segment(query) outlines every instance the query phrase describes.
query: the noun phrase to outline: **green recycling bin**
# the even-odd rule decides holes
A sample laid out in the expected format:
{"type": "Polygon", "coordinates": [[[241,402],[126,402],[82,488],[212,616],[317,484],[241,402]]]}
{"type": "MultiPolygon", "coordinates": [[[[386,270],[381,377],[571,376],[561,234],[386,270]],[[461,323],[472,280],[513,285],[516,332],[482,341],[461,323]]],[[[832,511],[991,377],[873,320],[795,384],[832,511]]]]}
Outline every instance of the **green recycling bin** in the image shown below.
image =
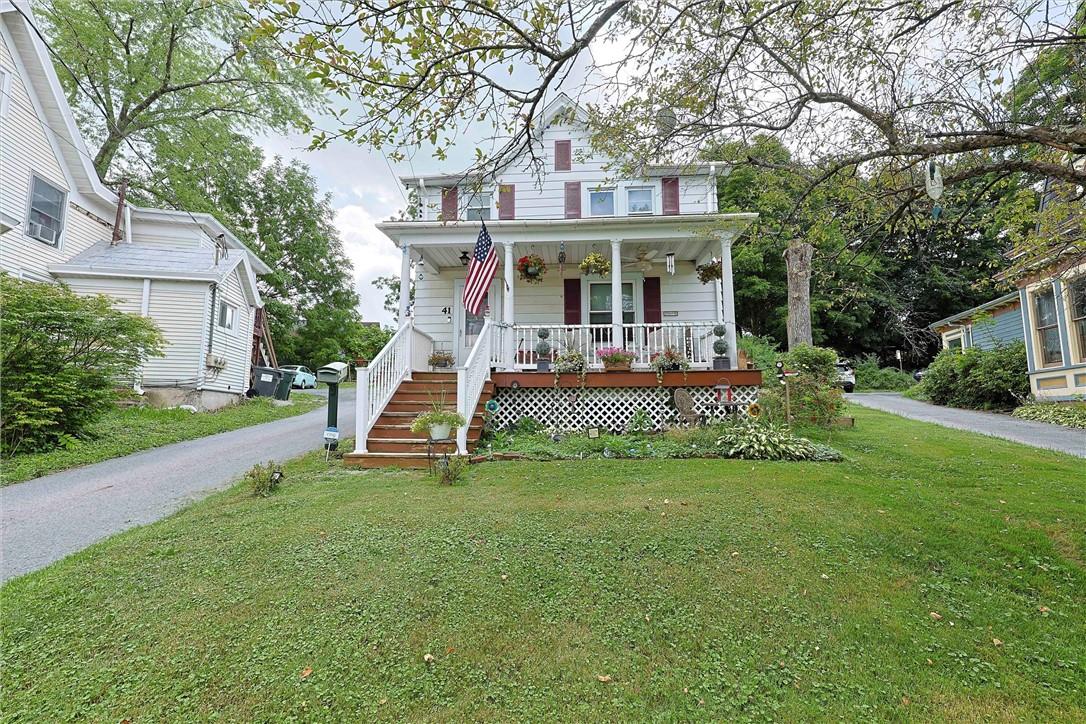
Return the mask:
{"type": "Polygon", "coordinates": [[[279,400],[289,400],[292,388],[295,372],[290,370],[280,369],[281,377],[274,392],[274,399],[279,400]]]}

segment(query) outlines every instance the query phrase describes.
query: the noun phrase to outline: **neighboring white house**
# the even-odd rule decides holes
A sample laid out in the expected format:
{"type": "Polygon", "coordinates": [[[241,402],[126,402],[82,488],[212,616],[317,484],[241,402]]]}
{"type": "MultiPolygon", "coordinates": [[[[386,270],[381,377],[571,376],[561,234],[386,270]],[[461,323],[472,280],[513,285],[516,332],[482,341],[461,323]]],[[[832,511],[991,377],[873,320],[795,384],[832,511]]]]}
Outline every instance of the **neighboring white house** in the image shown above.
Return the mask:
{"type": "MultiPolygon", "coordinates": [[[[399,332],[359,378],[359,451],[351,464],[380,464],[382,455],[396,456],[395,445],[416,446],[396,420],[422,392],[402,384],[423,368],[430,350],[448,350],[456,361],[456,406],[470,419],[493,379],[494,415],[500,425],[527,416],[563,430],[593,425],[620,430],[639,408],[647,411],[657,426],[664,426],[676,410],[667,388],[685,387],[703,414],[720,404],[744,407],[756,398],[760,372],[714,368],[714,328],[722,327],[732,364],[737,360],[731,244],[758,216],[753,213],[717,213],[717,176],[729,171],[723,164],[648,165],[629,178],[614,178],[616,163],[592,154],[583,109],[562,93],[541,114],[532,152],[545,168],[535,167],[524,157],[486,175],[470,177],[457,173],[405,177],[401,179],[420,199],[415,219],[382,223],[377,226],[402,251],[399,332]],[[633,372],[624,377],[591,374],[574,395],[533,372],[540,360],[554,360],[558,354],[580,352],[593,370],[602,368],[599,349],[619,346],[633,354],[633,372]],[[477,315],[467,314],[462,300],[468,262],[484,220],[500,261],[483,309],[477,315]],[[649,370],[653,356],[668,349],[685,358],[694,372],[660,381],[649,370]],[[579,264],[592,252],[611,262],[608,274],[583,273],[579,264]],[[541,275],[522,274],[517,261],[528,254],[542,258],[547,270],[541,275]],[[721,281],[701,283],[697,266],[719,264],[721,281]],[[539,331],[546,330],[550,354],[538,354],[539,331]],[[373,434],[384,437],[367,442],[365,434],[380,419],[373,434]],[[408,303],[413,268],[415,287],[414,305],[408,303]],[[383,411],[400,389],[392,413],[383,411]]],[[[468,431],[460,429],[459,452],[468,450],[468,431]]],[[[418,452],[405,452],[394,460],[405,465],[418,452]]]]}
{"type": "Polygon", "coordinates": [[[87,148],[75,124],[47,49],[32,24],[28,4],[0,0],[0,272],[40,282],[63,281],[79,294],[108,294],[120,309],[152,318],[166,337],[165,356],[146,361],[139,384],[164,403],[186,402],[212,408],[231,402],[249,389],[254,325],[261,303],[255,276],[271,270],[211,215],[124,206],[119,239],[113,240],[118,199],[98,178],[87,148]]]}

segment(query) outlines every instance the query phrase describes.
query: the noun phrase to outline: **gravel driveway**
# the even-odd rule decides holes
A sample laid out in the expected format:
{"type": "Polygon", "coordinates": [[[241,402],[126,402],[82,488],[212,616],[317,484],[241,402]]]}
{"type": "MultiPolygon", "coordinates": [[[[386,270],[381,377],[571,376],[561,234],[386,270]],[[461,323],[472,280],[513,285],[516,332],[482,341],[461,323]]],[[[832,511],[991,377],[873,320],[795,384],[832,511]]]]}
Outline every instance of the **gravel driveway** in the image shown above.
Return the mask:
{"type": "MultiPolygon", "coordinates": [[[[225,487],[258,462],[287,459],[321,447],[326,418],[325,406],[309,413],[189,441],[177,443],[0,488],[0,582],[43,567],[115,533],[163,518],[181,507],[225,487]]],[[[354,388],[340,391],[339,426],[343,437],[354,436],[354,388]]],[[[326,394],[323,388],[308,394],[326,394]]]]}
{"type": "Polygon", "coordinates": [[[1004,414],[966,410],[935,405],[906,398],[896,393],[856,393],[847,395],[848,401],[859,405],[892,413],[909,418],[1005,439],[1036,447],[1054,450],[1086,458],[1086,431],[1047,423],[1022,420],[1004,414]]]}

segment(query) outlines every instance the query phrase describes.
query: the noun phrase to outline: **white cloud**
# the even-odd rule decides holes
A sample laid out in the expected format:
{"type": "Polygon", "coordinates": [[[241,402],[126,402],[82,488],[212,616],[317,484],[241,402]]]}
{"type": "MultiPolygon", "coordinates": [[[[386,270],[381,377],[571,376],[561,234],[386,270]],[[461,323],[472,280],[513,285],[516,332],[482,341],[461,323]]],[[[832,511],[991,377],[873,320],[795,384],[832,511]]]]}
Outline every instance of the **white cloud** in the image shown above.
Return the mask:
{"type": "Polygon", "coordinates": [[[360,204],[350,204],[337,209],[335,222],[343,240],[346,252],[354,267],[356,286],[360,299],[360,310],[365,320],[392,324],[394,320],[383,308],[384,294],[370,284],[377,277],[391,274],[398,275],[400,271],[401,253],[389,239],[374,226],[381,220],[388,218],[388,214],[376,215],[360,204]]]}

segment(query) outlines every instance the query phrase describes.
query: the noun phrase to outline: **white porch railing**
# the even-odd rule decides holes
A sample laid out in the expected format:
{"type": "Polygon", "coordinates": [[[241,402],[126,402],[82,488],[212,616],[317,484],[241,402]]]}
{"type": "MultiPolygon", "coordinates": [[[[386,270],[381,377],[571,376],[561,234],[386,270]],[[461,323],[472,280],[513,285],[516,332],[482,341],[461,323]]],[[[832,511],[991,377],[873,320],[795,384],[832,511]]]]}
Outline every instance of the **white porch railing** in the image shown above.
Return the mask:
{"type": "MultiPolygon", "coordinates": [[[[633,367],[647,368],[653,355],[671,347],[688,359],[694,368],[708,368],[712,366],[714,337],[712,330],[720,322],[710,321],[688,322],[634,323],[622,325],[622,339],[615,340],[614,328],[610,324],[588,325],[541,324],[514,325],[503,332],[514,334],[513,366],[518,369],[534,369],[540,356],[536,353],[539,329],[547,329],[551,353],[543,358],[552,361],[559,354],[575,351],[581,351],[591,368],[602,368],[596,350],[607,347],[621,347],[635,354],[633,367]]],[[[497,346],[495,366],[502,366],[501,346],[497,346]]]]}
{"type": "Polygon", "coordinates": [[[457,445],[459,454],[467,455],[467,436],[469,427],[484,386],[490,375],[492,364],[492,353],[495,327],[491,321],[487,319],[463,366],[457,370],[457,410],[465,418],[465,424],[457,429],[457,445]]]}
{"type": "Polygon", "coordinates": [[[408,324],[400,328],[367,367],[356,368],[357,378],[356,403],[356,452],[365,454],[368,434],[403,380],[410,379],[413,368],[425,369],[433,346],[432,338],[414,327],[414,320],[409,320],[408,324]]]}

